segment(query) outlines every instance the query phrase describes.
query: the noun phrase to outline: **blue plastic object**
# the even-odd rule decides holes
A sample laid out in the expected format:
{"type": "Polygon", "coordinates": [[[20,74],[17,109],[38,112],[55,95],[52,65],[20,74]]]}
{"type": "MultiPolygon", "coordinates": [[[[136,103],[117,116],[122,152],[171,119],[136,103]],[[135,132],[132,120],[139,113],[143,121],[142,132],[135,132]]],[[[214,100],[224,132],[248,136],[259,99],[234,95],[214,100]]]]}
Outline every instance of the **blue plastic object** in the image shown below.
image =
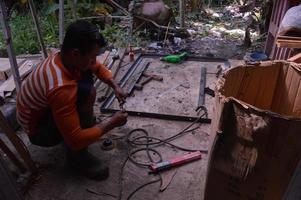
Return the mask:
{"type": "Polygon", "coordinates": [[[255,61],[263,61],[268,60],[268,59],[267,55],[261,52],[257,52],[250,54],[250,61],[254,62],[255,61]]]}

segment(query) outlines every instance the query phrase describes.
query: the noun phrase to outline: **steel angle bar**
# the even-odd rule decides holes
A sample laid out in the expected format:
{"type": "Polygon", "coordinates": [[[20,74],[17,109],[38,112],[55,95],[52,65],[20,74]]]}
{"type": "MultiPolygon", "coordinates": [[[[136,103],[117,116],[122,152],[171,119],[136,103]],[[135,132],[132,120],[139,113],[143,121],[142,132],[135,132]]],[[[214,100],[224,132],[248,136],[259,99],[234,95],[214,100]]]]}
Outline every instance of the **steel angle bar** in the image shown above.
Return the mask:
{"type": "Polygon", "coordinates": [[[200,81],[199,88],[199,93],[198,106],[196,107],[200,108],[199,107],[204,105],[205,103],[205,95],[206,79],[206,71],[207,71],[206,67],[201,67],[200,81]]]}
{"type": "MultiPolygon", "coordinates": [[[[185,61],[190,61],[207,62],[222,62],[226,68],[230,68],[231,65],[230,64],[229,60],[225,58],[215,57],[203,57],[191,55],[190,55],[188,56],[187,56],[185,61]]],[[[142,55],[141,53],[141,58],[151,58],[162,57],[167,56],[167,54],[163,54],[147,53],[143,53],[142,55]]]]}
{"type": "MultiPolygon", "coordinates": [[[[132,65],[131,65],[129,69],[126,73],[121,79],[119,82],[119,86],[122,88],[123,88],[128,80],[134,73],[136,69],[142,61],[141,56],[142,55],[139,55],[132,65]]],[[[106,100],[103,104],[102,103],[101,110],[109,108],[113,102],[115,98],[115,95],[112,91],[110,95],[106,100]]]]}
{"type": "Polygon", "coordinates": [[[141,78],[142,75],[145,70],[147,70],[148,66],[149,68],[150,62],[146,62],[148,63],[143,63],[143,66],[142,67],[134,78],[130,85],[128,89],[128,92],[127,92],[129,96],[131,94],[134,88],[136,83],[138,83],[141,78]]]}
{"type": "MultiPolygon", "coordinates": [[[[133,111],[127,111],[130,116],[135,116],[152,118],[163,119],[171,120],[184,121],[194,121],[199,117],[195,117],[176,115],[165,114],[155,113],[143,112],[133,111]]],[[[137,68],[141,63],[143,58],[156,58],[166,56],[166,54],[161,54],[143,53],[145,54],[140,54],[135,61],[131,66],[129,69],[119,82],[120,87],[123,88],[127,82],[128,80],[134,73],[137,68]]],[[[188,56],[186,60],[189,61],[210,62],[223,62],[226,68],[230,68],[230,64],[228,60],[224,58],[201,57],[195,56],[188,56]]],[[[101,112],[106,113],[113,113],[118,111],[118,109],[109,108],[112,104],[115,98],[115,96],[113,92],[112,92],[105,102],[102,104],[101,108],[101,112]]],[[[198,122],[205,123],[211,123],[211,119],[207,118],[203,118],[198,122]]]]}
{"type": "MultiPolygon", "coordinates": [[[[198,119],[200,117],[194,117],[196,116],[190,117],[192,116],[176,115],[167,114],[153,113],[148,112],[132,111],[127,111],[128,115],[131,116],[143,117],[150,118],[163,119],[167,120],[182,121],[192,122],[198,119]]],[[[114,113],[120,110],[117,109],[109,108],[101,110],[104,113],[114,113]]],[[[199,122],[204,123],[211,123],[211,119],[205,118],[200,118],[199,122]]]]}

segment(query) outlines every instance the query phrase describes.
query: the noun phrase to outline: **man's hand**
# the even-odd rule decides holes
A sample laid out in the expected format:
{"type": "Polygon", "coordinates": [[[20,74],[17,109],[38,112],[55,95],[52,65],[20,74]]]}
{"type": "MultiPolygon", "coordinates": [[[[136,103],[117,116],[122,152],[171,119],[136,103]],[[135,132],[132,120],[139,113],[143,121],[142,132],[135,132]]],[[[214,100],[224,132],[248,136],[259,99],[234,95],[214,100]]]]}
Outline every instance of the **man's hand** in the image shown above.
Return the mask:
{"type": "Polygon", "coordinates": [[[127,96],[126,92],[124,92],[118,85],[114,90],[116,98],[118,99],[120,105],[123,105],[125,102],[127,96]]]}
{"type": "Polygon", "coordinates": [[[113,126],[117,127],[120,126],[124,126],[122,125],[126,124],[128,115],[125,111],[119,111],[115,113],[112,117],[110,121],[111,121],[113,126]]]}
{"type": "Polygon", "coordinates": [[[126,125],[128,114],[124,111],[119,111],[115,113],[110,119],[103,122],[97,125],[98,127],[102,129],[103,133],[104,134],[116,127],[123,126],[125,123],[126,125]]]}
{"type": "Polygon", "coordinates": [[[127,95],[127,93],[123,91],[120,87],[113,79],[114,78],[107,80],[106,82],[114,91],[115,95],[118,100],[120,105],[122,106],[125,102],[127,95]]]}

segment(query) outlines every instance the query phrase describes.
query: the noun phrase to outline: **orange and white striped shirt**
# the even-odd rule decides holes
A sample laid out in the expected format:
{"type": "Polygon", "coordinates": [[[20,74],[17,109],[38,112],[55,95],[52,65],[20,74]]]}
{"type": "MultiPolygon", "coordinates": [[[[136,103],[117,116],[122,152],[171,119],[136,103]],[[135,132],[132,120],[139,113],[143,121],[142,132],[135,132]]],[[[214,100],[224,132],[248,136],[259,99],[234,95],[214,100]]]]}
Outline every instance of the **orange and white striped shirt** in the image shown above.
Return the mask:
{"type": "MultiPolygon", "coordinates": [[[[74,150],[78,150],[83,148],[96,141],[102,134],[102,130],[97,127],[82,129],[80,125],[80,122],[76,104],[77,98],[77,79],[62,65],[60,53],[57,53],[50,56],[42,62],[31,72],[23,83],[20,91],[17,97],[17,118],[19,123],[30,136],[39,122],[40,117],[44,115],[47,110],[51,110],[55,122],[67,145],[74,150]]],[[[97,77],[103,81],[111,79],[112,75],[108,69],[97,61],[95,65],[90,68],[97,77]]]]}

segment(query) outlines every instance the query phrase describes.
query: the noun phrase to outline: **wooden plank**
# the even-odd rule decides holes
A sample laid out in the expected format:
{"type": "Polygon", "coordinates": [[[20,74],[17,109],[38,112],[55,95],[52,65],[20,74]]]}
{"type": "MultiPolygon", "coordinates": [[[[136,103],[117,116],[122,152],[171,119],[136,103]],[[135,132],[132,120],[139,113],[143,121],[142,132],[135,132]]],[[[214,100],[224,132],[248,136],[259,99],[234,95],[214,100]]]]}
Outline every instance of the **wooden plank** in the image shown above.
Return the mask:
{"type": "Polygon", "coordinates": [[[280,36],[277,36],[277,39],[291,40],[297,40],[301,41],[301,37],[285,36],[286,35],[282,36],[278,35],[280,36]]]}
{"type": "Polygon", "coordinates": [[[297,54],[294,56],[288,59],[288,61],[292,62],[301,63],[301,53],[297,54]]]}
{"type": "Polygon", "coordinates": [[[25,145],[22,141],[17,135],[14,131],[9,125],[6,119],[1,111],[0,112],[0,126],[3,131],[8,138],[11,142],[25,163],[28,168],[28,169],[32,174],[36,174],[38,170],[29,153],[25,145]]]}
{"type": "Polygon", "coordinates": [[[17,200],[23,200],[22,196],[20,192],[17,188],[15,181],[9,171],[3,160],[0,155],[0,194],[0,199],[3,200],[8,200],[12,199],[17,200]]]}
{"type": "Polygon", "coordinates": [[[277,39],[276,43],[278,47],[279,48],[283,47],[290,48],[301,48],[301,40],[291,40],[277,39]]]}
{"type": "Polygon", "coordinates": [[[17,167],[18,167],[21,172],[22,173],[23,173],[27,170],[26,169],[22,163],[15,155],[7,146],[0,138],[0,149],[2,149],[2,150],[10,159],[16,166],[17,167]]]}
{"type": "MultiPolygon", "coordinates": [[[[12,73],[11,72],[11,66],[10,62],[8,58],[0,58],[0,80],[6,80],[10,77],[12,73]]],[[[27,60],[23,59],[16,59],[17,60],[17,64],[19,67],[27,60]]]]}
{"type": "MultiPolygon", "coordinates": [[[[3,83],[0,87],[0,96],[3,98],[11,96],[13,91],[14,91],[16,87],[15,86],[14,80],[12,76],[10,78],[3,83]]],[[[21,67],[20,65],[19,71],[21,78],[25,76],[28,72],[30,72],[33,66],[32,61],[27,61],[23,63],[21,67]]]]}

